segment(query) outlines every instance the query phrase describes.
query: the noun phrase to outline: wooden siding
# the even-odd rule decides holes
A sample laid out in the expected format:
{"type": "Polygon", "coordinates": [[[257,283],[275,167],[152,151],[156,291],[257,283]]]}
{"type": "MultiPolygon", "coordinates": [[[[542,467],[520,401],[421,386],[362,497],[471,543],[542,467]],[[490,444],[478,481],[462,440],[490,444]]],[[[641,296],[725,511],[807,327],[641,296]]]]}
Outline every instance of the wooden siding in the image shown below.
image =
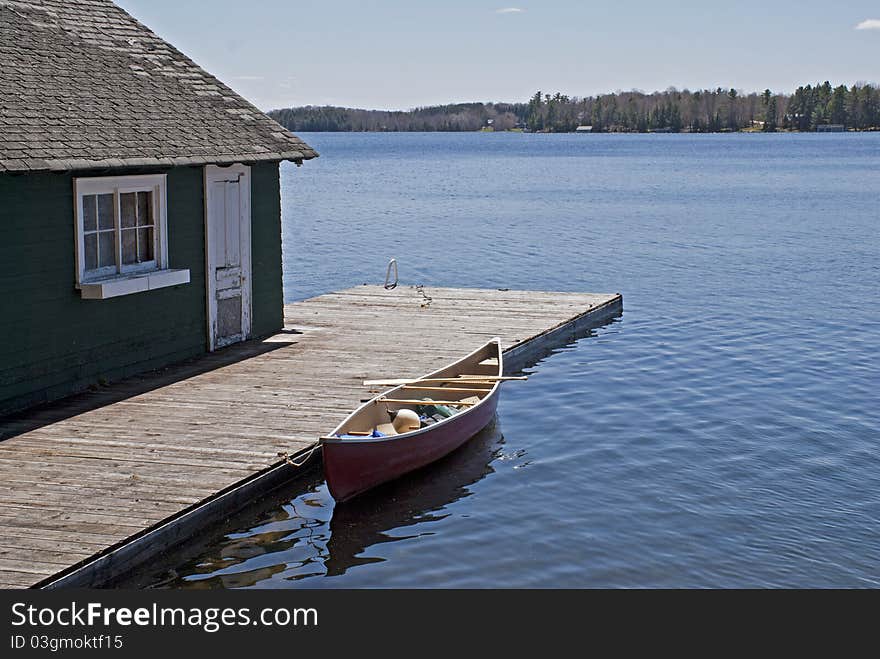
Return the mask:
{"type": "MultiPolygon", "coordinates": [[[[274,333],[282,328],[284,312],[282,282],[281,209],[279,167],[277,163],[253,165],[251,169],[252,249],[252,335],[258,337],[274,333]]],[[[288,245],[287,249],[297,247],[288,245]]]]}
{"type": "MultiPolygon", "coordinates": [[[[67,395],[95,384],[114,380],[198,355],[206,350],[203,168],[184,167],[168,170],[168,225],[169,267],[190,269],[190,284],[106,300],[83,300],[75,288],[75,265],[72,174],[0,175],[0,414],[67,395]]],[[[254,334],[268,334],[282,327],[279,184],[277,162],[254,165],[253,248],[256,277],[254,281],[254,334]]]]}

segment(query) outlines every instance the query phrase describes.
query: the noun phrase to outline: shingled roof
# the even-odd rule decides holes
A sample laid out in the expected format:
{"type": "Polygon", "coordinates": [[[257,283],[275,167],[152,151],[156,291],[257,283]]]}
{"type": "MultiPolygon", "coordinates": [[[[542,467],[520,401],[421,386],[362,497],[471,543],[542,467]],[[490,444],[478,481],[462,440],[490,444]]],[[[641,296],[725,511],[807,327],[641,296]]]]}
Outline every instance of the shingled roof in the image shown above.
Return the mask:
{"type": "Polygon", "coordinates": [[[0,0],[0,171],[65,171],[98,168],[292,160],[298,162],[318,156],[314,150],[108,0],[0,0]]]}

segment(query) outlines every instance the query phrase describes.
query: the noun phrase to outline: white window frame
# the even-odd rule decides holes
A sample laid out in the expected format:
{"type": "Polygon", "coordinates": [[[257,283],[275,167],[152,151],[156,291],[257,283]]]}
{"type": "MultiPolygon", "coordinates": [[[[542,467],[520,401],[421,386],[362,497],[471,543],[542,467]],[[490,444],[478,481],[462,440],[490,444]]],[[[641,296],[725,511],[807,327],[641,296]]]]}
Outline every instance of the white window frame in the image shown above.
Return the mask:
{"type": "Polygon", "coordinates": [[[76,236],[76,286],[84,299],[103,299],[187,283],[190,278],[189,270],[172,270],[168,266],[167,219],[167,176],[162,174],[74,178],[74,193],[76,236]],[[134,192],[152,192],[154,232],[154,260],[135,264],[123,265],[121,255],[120,194],[134,192]],[[116,264],[86,273],[85,266],[83,199],[86,195],[112,194],[114,199],[114,223],[116,264]]]}

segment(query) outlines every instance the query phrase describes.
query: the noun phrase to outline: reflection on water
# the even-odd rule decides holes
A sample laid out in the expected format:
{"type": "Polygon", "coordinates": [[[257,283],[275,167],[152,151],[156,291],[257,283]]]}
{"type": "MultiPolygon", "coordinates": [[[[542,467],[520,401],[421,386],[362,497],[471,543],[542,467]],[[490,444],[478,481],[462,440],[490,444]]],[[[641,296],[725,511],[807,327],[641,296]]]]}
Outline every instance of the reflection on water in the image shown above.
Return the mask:
{"type": "Polygon", "coordinates": [[[386,560],[378,555],[364,555],[381,544],[412,539],[432,532],[419,528],[446,517],[449,505],[471,494],[470,486],[494,472],[491,462],[502,457],[503,437],[497,420],[458,450],[436,463],[343,504],[335,504],[323,481],[310,483],[305,493],[263,514],[254,526],[228,534],[203,555],[157,577],[153,585],[160,588],[243,588],[264,586],[277,587],[279,580],[295,581],[316,576],[341,576],[352,568],[386,560]]]}
{"type": "Polygon", "coordinates": [[[360,557],[367,549],[376,545],[420,536],[419,525],[443,519],[449,514],[445,510],[450,504],[471,495],[469,487],[494,472],[491,462],[500,456],[504,441],[497,418],[490,426],[443,460],[407,478],[403,478],[378,488],[369,494],[336,506],[330,522],[330,536],[325,566],[327,576],[343,575],[349,568],[383,560],[379,557],[360,557]],[[400,530],[415,527],[401,535],[400,530]]]}

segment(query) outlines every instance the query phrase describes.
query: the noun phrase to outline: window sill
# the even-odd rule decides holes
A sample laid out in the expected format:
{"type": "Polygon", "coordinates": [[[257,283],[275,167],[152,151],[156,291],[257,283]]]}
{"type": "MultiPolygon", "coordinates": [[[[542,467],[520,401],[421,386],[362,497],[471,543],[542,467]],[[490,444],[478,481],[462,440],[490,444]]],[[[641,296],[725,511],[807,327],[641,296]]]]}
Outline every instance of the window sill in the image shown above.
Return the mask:
{"type": "Polygon", "coordinates": [[[105,299],[190,283],[190,271],[186,269],[167,269],[148,272],[114,276],[110,278],[81,283],[79,287],[82,299],[105,299]]]}

